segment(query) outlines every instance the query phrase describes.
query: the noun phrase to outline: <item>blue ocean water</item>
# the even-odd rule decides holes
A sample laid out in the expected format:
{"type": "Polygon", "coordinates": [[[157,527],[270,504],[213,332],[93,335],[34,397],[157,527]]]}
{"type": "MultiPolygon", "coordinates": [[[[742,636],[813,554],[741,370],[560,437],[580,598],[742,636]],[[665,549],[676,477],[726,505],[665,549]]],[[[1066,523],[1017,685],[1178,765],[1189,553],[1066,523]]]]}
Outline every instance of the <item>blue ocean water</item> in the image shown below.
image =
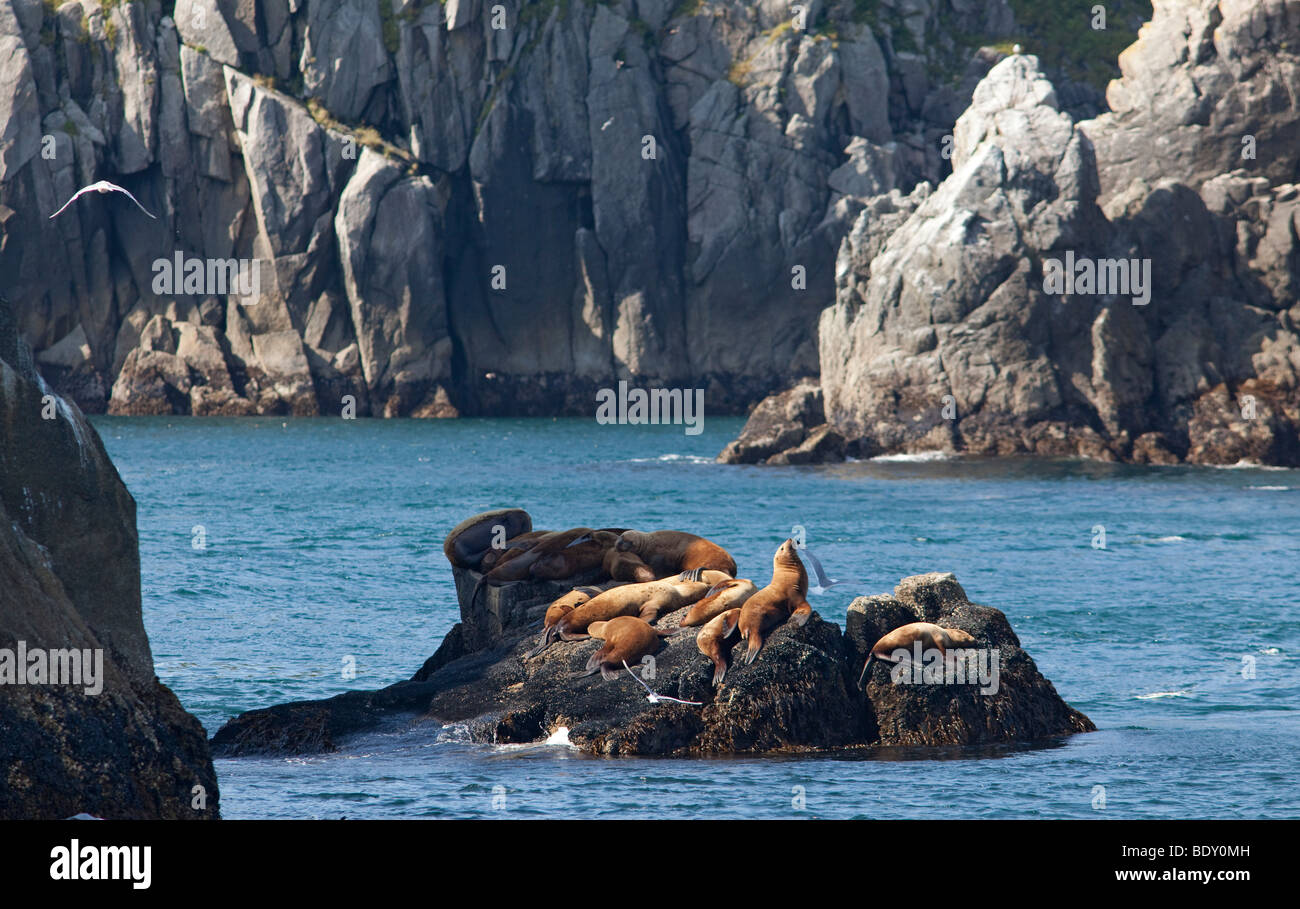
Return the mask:
{"type": "Polygon", "coordinates": [[[706,759],[594,758],[557,745],[495,747],[468,743],[462,729],[429,723],[359,737],[340,753],[322,756],[217,760],[225,818],[437,817],[720,818],[1243,818],[1300,816],[1300,470],[1114,466],[1079,460],[891,460],[783,469],[717,465],[711,459],[740,428],[739,419],[710,419],[699,437],[675,427],[600,426],[589,420],[402,420],[103,418],[93,420],[139,507],[145,621],[159,675],[212,734],[227,718],[248,709],[409,679],[458,618],[451,575],[440,548],[445,533],[467,515],[498,506],[524,506],[540,527],[625,526],[695,530],[727,545],[744,573],[766,580],[772,551],[799,524],[830,575],[849,582],[810,599],[822,616],[841,625],[854,595],[889,592],[902,576],[935,570],[954,571],[972,600],[1002,609],[1042,671],[1067,701],[1091,717],[1100,730],[1039,746],[980,749],[878,749],[850,754],[706,759]],[[351,657],[356,680],[341,671],[351,657]]]}

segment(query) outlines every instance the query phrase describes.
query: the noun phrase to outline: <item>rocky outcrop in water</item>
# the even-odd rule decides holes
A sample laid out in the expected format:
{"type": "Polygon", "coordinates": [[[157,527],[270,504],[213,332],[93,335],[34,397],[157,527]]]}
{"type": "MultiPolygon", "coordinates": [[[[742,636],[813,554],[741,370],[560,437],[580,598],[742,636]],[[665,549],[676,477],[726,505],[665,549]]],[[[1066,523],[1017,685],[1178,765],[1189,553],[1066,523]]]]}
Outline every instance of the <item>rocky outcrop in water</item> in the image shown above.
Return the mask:
{"type": "MultiPolygon", "coordinates": [[[[906,217],[883,236],[866,208],[839,248],[836,302],[821,315],[819,360],[825,419],[858,457],[905,451],[1069,455],[1148,462],[1300,464],[1300,339],[1297,335],[1296,258],[1297,71],[1292,40],[1300,34],[1300,15],[1292,4],[1162,3],[1140,41],[1121,56],[1123,78],[1111,84],[1112,113],[1076,124],[1031,55],[1008,58],[990,70],[954,129],[953,173],[917,203],[889,202],[906,217]]],[[[723,460],[750,460],[741,444],[723,453],[723,460]]]]}
{"type": "MultiPolygon", "coordinates": [[[[648,669],[636,667],[656,695],[697,703],[650,702],[646,689],[624,672],[614,681],[579,676],[600,640],[557,642],[535,657],[524,656],[537,642],[547,605],[570,588],[567,583],[522,583],[490,589],[471,603],[477,572],[454,569],[463,618],[413,678],[377,692],[351,691],[327,700],[290,703],[244,713],[215,733],[211,744],[218,754],[305,753],[337,750],[359,733],[406,728],[412,723],[464,724],[472,741],[501,744],[544,741],[563,726],[572,745],[594,754],[690,755],[779,751],[811,751],[870,745],[963,745],[1031,741],[1094,729],[1090,720],[1068,706],[1038,671],[999,610],[971,604],[951,573],[904,578],[891,597],[858,598],[850,605],[847,633],[815,613],[805,626],[784,623],[770,634],[753,665],[743,663],[744,646],[736,642],[723,686],[712,688],[714,666],[696,647],[697,628],[686,628],[667,638],[648,669]],[[864,693],[856,685],[867,651],[888,630],[923,619],[972,632],[984,650],[996,684],[892,684],[888,673],[877,667],[864,693]]],[[[675,628],[688,610],[684,608],[658,619],[659,627],[675,628]]]]}
{"type": "Polygon", "coordinates": [[[157,678],[142,620],[135,504],[105,453],[99,438],[77,408],[51,393],[33,367],[30,353],[17,335],[9,303],[0,296],[0,591],[0,767],[5,775],[0,791],[0,818],[64,818],[84,811],[103,818],[215,818],[218,814],[218,788],[202,727],[157,678]],[[94,656],[78,667],[69,652],[102,653],[102,670],[96,673],[94,656]],[[76,667],[82,684],[65,684],[62,667],[76,667]]]}

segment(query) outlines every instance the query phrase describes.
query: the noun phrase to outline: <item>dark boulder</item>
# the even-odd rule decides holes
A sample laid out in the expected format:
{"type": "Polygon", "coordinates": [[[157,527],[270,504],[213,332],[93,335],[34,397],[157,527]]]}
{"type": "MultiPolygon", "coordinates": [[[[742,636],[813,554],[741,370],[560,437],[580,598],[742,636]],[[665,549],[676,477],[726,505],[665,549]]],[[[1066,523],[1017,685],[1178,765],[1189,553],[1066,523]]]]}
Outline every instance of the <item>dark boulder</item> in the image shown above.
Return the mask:
{"type": "Polygon", "coordinates": [[[142,619],[135,503],[107,456],[98,436],[76,407],[55,396],[36,373],[26,347],[18,338],[8,302],[0,297],[0,646],[11,669],[23,668],[16,658],[21,645],[29,656],[39,650],[51,660],[68,651],[99,652],[102,670],[92,684],[3,684],[0,699],[0,818],[64,818],[84,811],[105,818],[215,818],[218,814],[218,787],[202,726],[156,678],[142,619]]]}

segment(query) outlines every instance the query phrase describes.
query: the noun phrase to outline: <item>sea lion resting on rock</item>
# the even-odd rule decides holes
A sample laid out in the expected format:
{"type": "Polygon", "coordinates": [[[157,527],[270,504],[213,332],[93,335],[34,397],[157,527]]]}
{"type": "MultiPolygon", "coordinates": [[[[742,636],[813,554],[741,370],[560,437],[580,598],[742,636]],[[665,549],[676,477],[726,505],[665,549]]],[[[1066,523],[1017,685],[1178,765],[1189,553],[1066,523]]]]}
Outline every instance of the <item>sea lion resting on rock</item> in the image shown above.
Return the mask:
{"type": "Polygon", "coordinates": [[[638,582],[649,582],[657,579],[655,573],[641,558],[631,551],[620,551],[615,545],[606,552],[602,562],[602,571],[612,579],[617,581],[638,582]]]}
{"type": "Polygon", "coordinates": [[[741,607],[758,589],[752,581],[745,579],[730,578],[717,584],[700,600],[694,604],[680,623],[683,628],[703,625],[716,617],[732,609],[741,607]]]}
{"type": "Polygon", "coordinates": [[[598,671],[606,681],[617,680],[619,670],[626,663],[629,668],[638,663],[645,656],[658,650],[664,638],[673,632],[654,629],[644,619],[634,616],[619,616],[606,621],[593,622],[589,627],[592,636],[603,638],[606,643],[588,659],[585,672],[579,677],[593,674],[598,671]]]}
{"type": "Polygon", "coordinates": [[[889,632],[877,641],[866,661],[858,682],[858,688],[862,688],[872,662],[877,659],[893,662],[893,651],[910,647],[914,642],[919,641],[928,649],[937,649],[941,654],[946,655],[946,649],[967,646],[976,643],[976,639],[968,633],[959,629],[945,628],[929,622],[917,622],[901,626],[889,632]]]}
{"type": "Polygon", "coordinates": [[[585,639],[590,624],[623,616],[635,615],[647,622],[655,621],[659,616],[691,604],[706,594],[715,578],[703,571],[704,579],[694,580],[680,576],[671,579],[642,583],[627,584],[602,592],[560,618],[550,630],[552,635],[566,641],[585,639]]]}
{"type": "Polygon", "coordinates": [[[697,568],[720,571],[731,577],[735,577],[736,571],[735,561],[726,550],[711,541],[690,533],[668,530],[645,533],[628,529],[621,536],[616,548],[621,552],[632,552],[650,567],[657,577],[662,578],[697,568]]]}
{"type": "Polygon", "coordinates": [[[697,634],[696,645],[700,652],[711,660],[715,668],[712,684],[715,688],[722,683],[728,668],[728,663],[731,647],[726,641],[736,632],[740,615],[741,608],[733,608],[711,618],[697,634]]]}
{"type": "Polygon", "coordinates": [[[541,539],[555,531],[536,530],[508,539],[502,548],[491,547],[482,557],[478,569],[481,573],[486,573],[503,562],[518,557],[530,549],[541,539]]]}
{"type": "Polygon", "coordinates": [[[600,587],[577,587],[558,598],[549,605],[544,617],[542,634],[538,646],[526,654],[524,658],[531,658],[541,653],[556,639],[551,630],[561,618],[603,591],[600,587]]]}
{"type": "Polygon", "coordinates": [[[535,541],[533,545],[521,554],[510,558],[502,557],[489,572],[480,577],[471,594],[471,605],[476,602],[479,591],[483,585],[498,586],[505,583],[534,579],[560,579],[572,576],[580,571],[599,567],[603,558],[603,547],[614,544],[617,538],[610,532],[581,527],[547,534],[535,541]],[[584,545],[593,541],[593,535],[598,535],[593,546],[584,545]]]}
{"type": "Polygon", "coordinates": [[[512,508],[485,512],[462,521],[446,537],[444,543],[444,553],[453,566],[465,569],[479,570],[483,556],[491,550],[494,542],[499,543],[532,531],[532,519],[525,510],[512,508]]]}
{"type": "Polygon", "coordinates": [[[764,642],[764,635],[773,628],[787,620],[792,620],[801,627],[811,614],[811,607],[806,600],[808,577],[792,539],[786,539],[773,556],[773,577],[770,583],[747,599],[741,609],[738,625],[743,640],[748,642],[745,663],[752,664],[764,642]]]}

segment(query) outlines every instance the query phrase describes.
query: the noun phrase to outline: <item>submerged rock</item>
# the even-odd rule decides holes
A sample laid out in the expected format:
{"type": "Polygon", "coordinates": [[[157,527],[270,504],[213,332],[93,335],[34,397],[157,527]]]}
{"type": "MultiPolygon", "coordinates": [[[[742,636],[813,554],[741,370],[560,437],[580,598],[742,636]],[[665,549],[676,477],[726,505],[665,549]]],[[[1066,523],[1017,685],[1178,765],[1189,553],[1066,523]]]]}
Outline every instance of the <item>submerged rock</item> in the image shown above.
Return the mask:
{"type": "MultiPolygon", "coordinates": [[[[291,703],[249,712],[230,720],[211,740],[218,754],[330,751],[343,746],[345,736],[411,721],[465,724],[473,741],[496,744],[542,742],[564,726],[571,744],[591,754],[687,755],[821,750],[883,744],[957,744],[1026,741],[1094,729],[1090,721],[1064,703],[1023,651],[1002,612],[969,603],[952,574],[904,578],[893,597],[860,598],[850,607],[848,635],[815,613],[804,627],[782,624],[772,632],[752,665],[743,664],[744,646],[736,638],[725,683],[715,691],[711,683],[714,666],[694,645],[699,628],[682,628],[637,670],[645,686],[622,671],[615,682],[583,673],[588,659],[602,644],[596,639],[555,643],[531,660],[524,656],[537,642],[546,605],[569,585],[521,583],[497,588],[471,606],[467,596],[475,573],[457,570],[462,619],[413,679],[376,692],[349,692],[327,700],[291,703]],[[986,697],[970,686],[893,686],[874,675],[865,694],[855,687],[865,654],[880,634],[927,615],[970,631],[998,652],[1002,673],[998,694],[986,697]],[[655,695],[694,703],[650,700],[646,685],[655,695]]],[[[659,628],[674,628],[688,610],[684,608],[659,619],[659,628]]]]}

